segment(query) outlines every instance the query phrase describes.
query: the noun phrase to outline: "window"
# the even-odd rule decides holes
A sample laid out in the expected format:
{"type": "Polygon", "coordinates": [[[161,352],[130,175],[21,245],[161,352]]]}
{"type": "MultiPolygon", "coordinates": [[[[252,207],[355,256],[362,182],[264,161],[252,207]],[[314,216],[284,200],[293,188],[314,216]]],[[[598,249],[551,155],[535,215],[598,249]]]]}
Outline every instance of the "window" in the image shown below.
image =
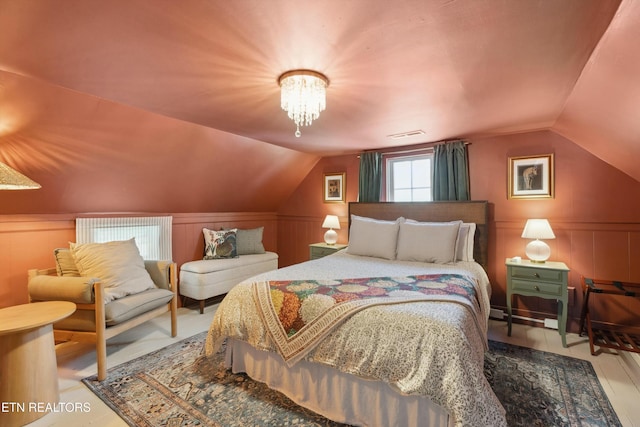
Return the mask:
{"type": "Polygon", "coordinates": [[[148,260],[172,260],[172,216],[159,216],[155,217],[112,217],[76,218],[76,243],[100,243],[119,240],[126,240],[134,238],[143,259],[148,260]]]}
{"type": "Polygon", "coordinates": [[[405,202],[432,201],[432,193],[431,173],[433,154],[421,154],[412,156],[392,157],[387,159],[385,164],[386,180],[386,201],[405,202]]]}

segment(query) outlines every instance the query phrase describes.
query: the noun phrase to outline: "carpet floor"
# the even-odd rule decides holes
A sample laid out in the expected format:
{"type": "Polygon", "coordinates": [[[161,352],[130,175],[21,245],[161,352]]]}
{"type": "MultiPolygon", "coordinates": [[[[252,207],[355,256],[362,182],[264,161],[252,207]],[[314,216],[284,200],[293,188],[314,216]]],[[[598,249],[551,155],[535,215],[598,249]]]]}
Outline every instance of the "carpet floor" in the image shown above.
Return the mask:
{"type": "MultiPolygon", "coordinates": [[[[82,381],[131,426],[162,426],[175,427],[200,426],[341,426],[293,403],[285,396],[241,374],[234,374],[224,369],[222,355],[212,361],[203,359],[202,353],[205,336],[204,332],[108,370],[108,379],[99,383],[94,375],[82,381]]],[[[613,427],[621,425],[597,378],[591,363],[587,361],[507,344],[490,341],[490,350],[485,357],[485,374],[493,389],[507,411],[508,426],[600,426],[613,427]]]]}

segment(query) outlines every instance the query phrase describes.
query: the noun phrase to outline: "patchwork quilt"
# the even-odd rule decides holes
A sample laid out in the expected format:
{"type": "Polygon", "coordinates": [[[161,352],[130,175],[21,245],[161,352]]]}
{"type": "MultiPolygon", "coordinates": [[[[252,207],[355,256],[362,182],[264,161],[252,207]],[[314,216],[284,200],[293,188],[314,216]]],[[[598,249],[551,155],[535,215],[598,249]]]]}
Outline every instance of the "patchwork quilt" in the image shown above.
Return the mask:
{"type": "Polygon", "coordinates": [[[428,300],[456,302],[467,306],[475,319],[478,335],[483,333],[479,321],[481,313],[475,282],[468,276],[448,274],[436,274],[401,277],[359,278],[328,280],[308,280],[262,281],[253,283],[254,297],[260,315],[280,354],[290,366],[303,357],[324,337],[351,315],[367,307],[384,304],[394,304],[428,300]]]}

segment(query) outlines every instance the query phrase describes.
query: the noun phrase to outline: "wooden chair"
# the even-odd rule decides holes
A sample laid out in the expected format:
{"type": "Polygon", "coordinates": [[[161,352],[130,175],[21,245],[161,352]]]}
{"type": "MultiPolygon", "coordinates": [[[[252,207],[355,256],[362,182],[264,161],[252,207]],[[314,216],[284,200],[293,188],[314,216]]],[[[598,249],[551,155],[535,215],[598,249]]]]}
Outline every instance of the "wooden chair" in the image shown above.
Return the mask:
{"type": "Polygon", "coordinates": [[[107,375],[106,350],[106,340],[139,325],[166,312],[171,312],[171,337],[177,336],[177,265],[170,261],[144,261],[145,268],[149,273],[156,287],[145,291],[114,300],[105,304],[103,299],[104,289],[103,285],[98,278],[58,276],[56,268],[40,270],[34,269],[28,271],[29,283],[29,294],[31,302],[42,301],[69,301],[76,304],[77,310],[73,315],[53,324],[55,341],[67,341],[91,343],[96,345],[98,373],[98,380],[103,381],[107,375]]]}

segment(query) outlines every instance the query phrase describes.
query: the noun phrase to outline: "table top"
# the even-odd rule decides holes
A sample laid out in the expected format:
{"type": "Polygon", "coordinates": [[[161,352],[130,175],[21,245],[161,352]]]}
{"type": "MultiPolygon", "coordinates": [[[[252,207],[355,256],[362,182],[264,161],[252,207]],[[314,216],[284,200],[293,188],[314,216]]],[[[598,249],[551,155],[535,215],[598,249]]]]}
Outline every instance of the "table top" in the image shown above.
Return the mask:
{"type": "Polygon", "coordinates": [[[529,260],[524,259],[520,261],[514,261],[513,262],[511,258],[507,258],[505,262],[507,266],[518,266],[539,268],[543,269],[564,270],[569,271],[570,269],[563,262],[551,261],[547,261],[543,263],[533,262],[529,260]]]}
{"type": "Polygon", "coordinates": [[[326,248],[337,249],[342,249],[348,246],[347,244],[342,244],[338,243],[332,244],[328,244],[324,242],[321,242],[317,243],[309,244],[311,245],[309,246],[326,248]]]}
{"type": "Polygon", "coordinates": [[[0,335],[4,335],[37,328],[57,321],[65,318],[72,314],[76,309],[76,305],[74,303],[62,301],[52,301],[48,302],[40,302],[18,305],[0,309],[0,335]]]}

